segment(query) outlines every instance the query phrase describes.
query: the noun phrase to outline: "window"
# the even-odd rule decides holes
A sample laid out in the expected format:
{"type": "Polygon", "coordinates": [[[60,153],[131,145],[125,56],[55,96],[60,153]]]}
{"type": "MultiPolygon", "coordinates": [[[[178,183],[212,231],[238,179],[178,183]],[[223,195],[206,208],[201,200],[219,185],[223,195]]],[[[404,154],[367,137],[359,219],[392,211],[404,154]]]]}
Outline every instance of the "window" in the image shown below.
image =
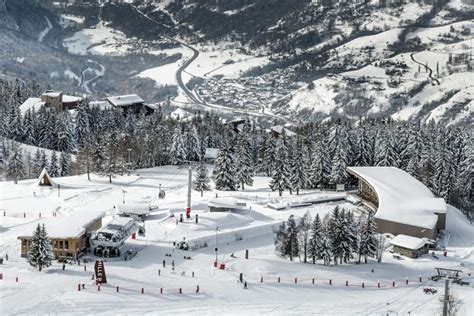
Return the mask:
{"type": "Polygon", "coordinates": [[[63,240],[59,241],[59,248],[62,249],[63,249],[63,241],[61,241],[63,240]]]}
{"type": "Polygon", "coordinates": [[[64,249],[68,249],[68,241],[66,241],[68,240],[64,241],[64,249]]]}
{"type": "Polygon", "coordinates": [[[22,246],[25,247],[27,246],[27,240],[26,239],[22,239],[22,246]]]}

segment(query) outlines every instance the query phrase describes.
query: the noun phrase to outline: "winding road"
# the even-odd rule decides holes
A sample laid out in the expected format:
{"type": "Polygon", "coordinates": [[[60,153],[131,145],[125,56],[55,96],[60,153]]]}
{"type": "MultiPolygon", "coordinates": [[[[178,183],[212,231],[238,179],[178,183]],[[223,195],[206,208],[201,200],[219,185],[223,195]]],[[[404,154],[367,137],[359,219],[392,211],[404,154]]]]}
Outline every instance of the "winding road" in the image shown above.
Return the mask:
{"type": "Polygon", "coordinates": [[[428,68],[428,77],[433,81],[431,82],[436,82],[437,85],[440,85],[440,83],[438,79],[433,77],[432,75],[433,71],[427,64],[423,64],[415,59],[414,56],[417,53],[415,52],[414,52],[410,54],[410,57],[412,60],[413,61],[421,66],[426,68],[427,70],[428,68]]]}
{"type": "MultiPolygon", "coordinates": [[[[187,88],[182,77],[183,71],[192,76],[194,76],[185,70],[199,57],[199,51],[190,45],[180,40],[164,35],[160,35],[160,36],[191,50],[193,53],[192,57],[186,60],[178,69],[175,74],[177,83],[179,87],[193,103],[209,110],[215,110],[242,115],[250,115],[256,117],[281,120],[285,122],[292,122],[288,119],[275,114],[238,109],[230,107],[208,103],[201,99],[198,95],[193,93],[193,91],[187,88]]],[[[130,4],[131,7],[139,14],[150,21],[156,24],[170,29],[170,27],[148,16],[142,12],[135,6],[130,4]]]]}

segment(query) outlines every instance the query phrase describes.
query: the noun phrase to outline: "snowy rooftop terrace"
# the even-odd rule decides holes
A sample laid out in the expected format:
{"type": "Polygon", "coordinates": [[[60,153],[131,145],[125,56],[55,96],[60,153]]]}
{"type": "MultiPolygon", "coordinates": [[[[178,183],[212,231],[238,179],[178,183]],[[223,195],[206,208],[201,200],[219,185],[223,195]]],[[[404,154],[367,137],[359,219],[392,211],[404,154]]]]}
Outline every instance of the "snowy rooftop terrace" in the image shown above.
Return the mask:
{"type": "Polygon", "coordinates": [[[446,204],[444,199],[435,197],[431,191],[422,183],[404,171],[394,167],[348,167],[348,171],[366,181],[375,191],[378,197],[379,205],[375,217],[384,220],[431,229],[435,227],[438,220],[438,214],[446,213],[446,204]]]}
{"type": "Polygon", "coordinates": [[[408,249],[415,250],[419,249],[425,246],[426,242],[424,239],[419,238],[400,234],[393,238],[390,242],[391,245],[397,246],[408,249]]]}
{"type": "MultiPolygon", "coordinates": [[[[80,210],[75,212],[71,215],[67,215],[55,217],[51,217],[39,222],[42,225],[44,222],[48,236],[48,237],[56,239],[78,238],[85,233],[87,228],[94,222],[99,219],[105,217],[105,212],[101,211],[93,210],[80,210]]],[[[26,236],[20,236],[19,239],[23,237],[33,237],[27,234],[26,236]]]]}

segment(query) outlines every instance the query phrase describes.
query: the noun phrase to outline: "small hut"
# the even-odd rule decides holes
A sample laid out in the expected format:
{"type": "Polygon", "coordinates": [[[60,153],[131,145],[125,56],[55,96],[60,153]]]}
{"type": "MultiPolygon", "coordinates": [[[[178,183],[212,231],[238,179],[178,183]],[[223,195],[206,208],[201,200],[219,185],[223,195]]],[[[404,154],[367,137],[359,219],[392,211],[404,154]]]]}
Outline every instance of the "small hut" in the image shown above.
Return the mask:
{"type": "Polygon", "coordinates": [[[44,167],[39,177],[38,178],[38,185],[41,186],[51,186],[51,187],[55,185],[54,181],[52,179],[45,168],[44,167]]]}

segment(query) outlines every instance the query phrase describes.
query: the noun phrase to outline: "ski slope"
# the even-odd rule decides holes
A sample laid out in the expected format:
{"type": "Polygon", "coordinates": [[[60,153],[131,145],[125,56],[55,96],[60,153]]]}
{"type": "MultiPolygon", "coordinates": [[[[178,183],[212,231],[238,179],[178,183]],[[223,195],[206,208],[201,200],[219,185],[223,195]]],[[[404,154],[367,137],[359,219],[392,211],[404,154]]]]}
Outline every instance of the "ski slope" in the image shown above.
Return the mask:
{"type": "MultiPolygon", "coordinates": [[[[277,226],[291,214],[299,217],[309,211],[313,217],[317,213],[324,217],[337,205],[353,209],[352,205],[342,201],[318,204],[278,211],[268,208],[266,203],[299,202],[310,199],[335,196],[335,192],[303,191],[300,196],[290,196],[286,191],[282,198],[268,189],[268,177],[256,177],[254,185],[243,191],[231,192],[209,191],[201,198],[199,192],[192,192],[192,219],[176,225],[176,220],[186,207],[186,191],[187,169],[174,166],[164,166],[150,169],[138,170],[131,175],[115,176],[111,185],[106,177],[92,175],[90,181],[83,175],[53,179],[62,186],[59,197],[57,190],[37,186],[34,180],[23,180],[17,185],[7,182],[0,182],[0,234],[1,238],[0,255],[8,254],[10,258],[0,268],[3,278],[0,282],[0,311],[1,315],[22,314],[45,314],[54,313],[72,315],[98,314],[111,315],[145,314],[176,315],[192,314],[205,315],[252,315],[261,314],[284,315],[382,315],[391,314],[434,315],[440,313],[439,295],[443,292],[442,284],[427,280],[437,266],[462,269],[465,273],[473,270],[474,229],[457,209],[448,208],[447,229],[450,234],[447,258],[437,251],[438,260],[428,256],[417,259],[396,260],[387,251],[381,264],[371,259],[368,264],[348,264],[333,266],[314,265],[283,259],[275,254],[272,229],[277,226]],[[121,258],[108,258],[105,264],[108,283],[101,286],[100,293],[91,278],[92,263],[88,263],[85,272],[83,266],[67,265],[65,271],[58,262],[40,273],[28,265],[24,258],[20,258],[20,243],[16,236],[31,233],[36,225],[44,221],[51,225],[68,217],[79,216],[85,209],[106,213],[103,226],[115,216],[113,206],[124,202],[157,206],[146,223],[147,234],[126,242],[126,247],[134,248],[139,253],[131,260],[125,261],[121,258]],[[231,197],[247,205],[244,210],[231,213],[209,213],[206,204],[217,195],[221,197],[231,197]],[[172,241],[182,241],[184,236],[187,240],[206,239],[209,247],[188,251],[174,249],[172,241]],[[216,225],[219,227],[218,242],[218,261],[226,265],[225,270],[214,269],[216,225]],[[423,295],[422,287],[433,287],[439,290],[437,295],[423,295]],[[238,280],[241,272],[249,285],[246,291],[238,280]],[[161,200],[157,196],[160,183],[167,197],[161,200]],[[77,291],[77,284],[85,284],[85,290],[77,291]],[[244,259],[245,249],[249,249],[249,259],[244,259]],[[194,214],[199,214],[199,224],[194,221],[194,214]],[[173,271],[170,264],[173,259],[176,267],[173,271]],[[52,211],[58,212],[58,217],[52,217],[52,211]],[[392,280],[396,280],[396,288],[392,287],[392,280]],[[161,264],[166,259],[166,268],[161,264]]],[[[458,315],[470,315],[474,309],[472,285],[467,287],[452,285],[452,292],[458,302],[458,315]]],[[[472,277],[463,276],[472,283],[472,277]]]]}

